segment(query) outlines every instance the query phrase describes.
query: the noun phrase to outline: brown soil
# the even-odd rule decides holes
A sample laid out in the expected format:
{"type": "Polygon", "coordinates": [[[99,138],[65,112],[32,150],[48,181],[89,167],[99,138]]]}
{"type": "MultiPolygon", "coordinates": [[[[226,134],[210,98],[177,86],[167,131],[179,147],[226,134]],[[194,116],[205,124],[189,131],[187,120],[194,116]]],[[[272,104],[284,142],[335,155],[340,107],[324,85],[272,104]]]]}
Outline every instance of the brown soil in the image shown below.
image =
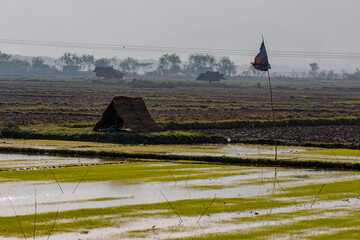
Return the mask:
{"type": "MultiPolygon", "coordinates": [[[[342,126],[303,126],[281,127],[277,127],[277,139],[292,144],[301,144],[307,142],[334,143],[349,144],[360,144],[360,125],[344,125],[342,126]]],[[[206,134],[216,134],[224,136],[231,139],[232,142],[242,141],[249,139],[273,139],[273,128],[240,128],[238,129],[221,129],[193,130],[193,132],[198,132],[206,134]]]]}
{"type": "MultiPolygon", "coordinates": [[[[51,79],[12,79],[0,78],[0,125],[52,122],[57,123],[75,123],[80,122],[95,123],[114,95],[143,96],[149,110],[155,121],[208,121],[231,120],[269,120],[271,116],[267,83],[267,79],[258,79],[246,82],[244,78],[231,85],[203,84],[187,82],[180,84],[175,84],[170,80],[159,87],[160,82],[156,80],[150,85],[143,87],[135,87],[130,84],[120,83],[101,83],[93,80],[51,79]],[[261,87],[256,87],[261,83],[261,87]]],[[[277,120],[285,119],[353,117],[360,116],[359,95],[360,86],[358,81],[341,81],[319,80],[313,81],[297,79],[274,79],[274,105],[277,120]]],[[[328,143],[359,144],[360,126],[345,126],[303,126],[279,127],[277,131],[278,139],[291,143],[318,142],[328,143]]],[[[272,128],[255,128],[196,130],[198,132],[226,136],[234,142],[249,139],[272,139],[272,128]]]]}

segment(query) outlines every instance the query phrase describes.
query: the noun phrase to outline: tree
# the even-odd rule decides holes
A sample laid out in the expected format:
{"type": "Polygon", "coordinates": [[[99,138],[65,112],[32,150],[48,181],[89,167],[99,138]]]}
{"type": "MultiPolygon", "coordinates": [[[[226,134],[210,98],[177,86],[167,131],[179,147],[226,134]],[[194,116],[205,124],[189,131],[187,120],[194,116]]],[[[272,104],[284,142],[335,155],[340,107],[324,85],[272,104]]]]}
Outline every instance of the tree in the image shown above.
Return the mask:
{"type": "Polygon", "coordinates": [[[165,54],[159,58],[158,72],[162,75],[168,75],[172,74],[174,75],[178,74],[181,70],[180,63],[181,65],[181,61],[179,56],[175,54],[165,54]]]}
{"type": "Polygon", "coordinates": [[[85,54],[81,56],[80,61],[80,66],[81,70],[85,71],[89,71],[94,64],[95,62],[94,56],[92,55],[85,54]]]}
{"type": "Polygon", "coordinates": [[[311,63],[309,64],[310,68],[309,74],[311,74],[309,75],[315,78],[317,77],[317,73],[319,69],[318,65],[315,61],[315,63],[311,63]]]}
{"type": "Polygon", "coordinates": [[[98,67],[110,67],[111,61],[111,59],[107,58],[102,58],[95,60],[95,66],[98,67]]]}
{"type": "Polygon", "coordinates": [[[43,58],[39,56],[37,57],[33,57],[31,61],[33,67],[39,67],[44,64],[44,59],[41,59],[43,58]]]}
{"type": "Polygon", "coordinates": [[[120,67],[118,67],[121,62],[122,61],[115,56],[114,56],[110,58],[110,65],[114,67],[113,68],[119,69],[118,68],[120,67]]]}
{"type": "Polygon", "coordinates": [[[50,66],[49,65],[45,65],[44,63],[44,59],[42,57],[38,56],[39,57],[33,57],[31,61],[32,65],[32,69],[35,71],[44,72],[48,72],[50,68],[50,66]]]}
{"type": "Polygon", "coordinates": [[[353,74],[352,77],[353,75],[353,79],[360,79],[360,72],[359,68],[356,68],[356,70],[353,74]]]}
{"type": "Polygon", "coordinates": [[[347,73],[343,68],[341,71],[341,77],[342,79],[346,79],[348,74],[347,73]]]}
{"type": "Polygon", "coordinates": [[[139,63],[139,67],[140,67],[144,74],[146,74],[149,68],[150,69],[153,65],[153,63],[139,63]]]}
{"type": "Polygon", "coordinates": [[[248,66],[248,71],[252,73],[253,76],[256,76],[258,73],[258,71],[251,65],[248,66]]]}
{"type": "Polygon", "coordinates": [[[12,65],[14,70],[16,71],[20,71],[20,72],[24,71],[25,72],[29,70],[30,68],[31,67],[29,62],[24,60],[16,59],[12,59],[11,61],[11,65],[12,65]]]}
{"type": "Polygon", "coordinates": [[[258,76],[262,77],[265,76],[265,72],[267,71],[260,71],[256,70],[251,64],[248,66],[248,70],[246,71],[250,74],[248,75],[249,77],[252,73],[252,76],[258,76]]]}
{"type": "Polygon", "coordinates": [[[162,56],[159,59],[159,63],[157,69],[157,70],[160,75],[166,75],[168,71],[169,66],[170,64],[168,60],[168,54],[166,54],[162,56]]]}
{"type": "Polygon", "coordinates": [[[187,65],[187,69],[186,69],[189,74],[193,74],[195,75],[208,71],[212,71],[216,65],[216,61],[214,56],[208,54],[204,55],[200,54],[193,54],[195,55],[190,55],[188,59],[189,60],[189,64],[187,65]]]}
{"type": "Polygon", "coordinates": [[[241,74],[241,76],[247,77],[250,76],[250,71],[248,70],[244,70],[241,74]]]}
{"type": "Polygon", "coordinates": [[[221,57],[217,65],[217,69],[219,72],[229,76],[234,75],[235,75],[237,71],[236,70],[237,66],[227,57],[221,57]]]}
{"type": "Polygon", "coordinates": [[[5,61],[0,64],[0,72],[5,73],[23,73],[29,71],[31,67],[30,63],[27,61],[14,58],[15,59],[11,59],[11,61],[5,61]]]}
{"type": "Polygon", "coordinates": [[[6,62],[10,61],[10,60],[12,56],[12,55],[4,53],[3,54],[0,50],[0,61],[6,61],[6,62]]]}
{"type": "Polygon", "coordinates": [[[76,65],[80,63],[81,62],[81,58],[77,53],[73,53],[67,52],[62,55],[64,56],[62,56],[58,59],[58,63],[59,62],[66,65],[76,65]]]}
{"type": "Polygon", "coordinates": [[[179,73],[181,69],[180,64],[181,64],[181,60],[179,56],[175,54],[170,54],[172,55],[168,55],[168,60],[170,64],[170,67],[168,71],[169,71],[169,74],[177,74],[179,73]]]}
{"type": "Polygon", "coordinates": [[[358,68],[355,69],[357,70],[353,73],[346,73],[345,71],[344,76],[343,78],[348,79],[360,79],[360,69],[358,68]]]}
{"type": "Polygon", "coordinates": [[[329,79],[338,79],[339,77],[340,76],[336,73],[333,72],[335,71],[330,70],[327,74],[326,78],[329,79]]]}
{"type": "Polygon", "coordinates": [[[322,79],[326,79],[327,75],[326,71],[324,70],[322,71],[317,74],[317,78],[322,79]]]}
{"type": "Polygon", "coordinates": [[[129,58],[124,59],[119,65],[120,68],[123,72],[132,74],[136,74],[136,73],[140,66],[140,63],[136,59],[128,57],[129,58]]]}

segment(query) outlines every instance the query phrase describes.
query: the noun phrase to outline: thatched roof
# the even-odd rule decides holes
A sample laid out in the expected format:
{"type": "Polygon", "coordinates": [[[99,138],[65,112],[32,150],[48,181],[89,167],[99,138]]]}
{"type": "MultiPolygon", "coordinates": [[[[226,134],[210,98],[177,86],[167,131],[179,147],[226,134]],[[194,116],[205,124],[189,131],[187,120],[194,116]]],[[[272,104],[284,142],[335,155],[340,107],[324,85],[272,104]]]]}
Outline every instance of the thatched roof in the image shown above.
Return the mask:
{"type": "Polygon", "coordinates": [[[207,71],[206,73],[202,73],[198,76],[196,80],[203,80],[211,82],[212,81],[220,81],[221,79],[226,80],[224,77],[224,74],[221,74],[218,72],[207,71]]]}
{"type": "Polygon", "coordinates": [[[95,131],[104,130],[108,128],[114,128],[121,130],[126,130],[136,132],[142,132],[159,131],[160,127],[155,123],[147,109],[145,103],[142,98],[134,98],[123,96],[116,96],[109,104],[101,116],[100,120],[96,123],[93,129],[95,131]]]}
{"type": "Polygon", "coordinates": [[[114,67],[95,67],[94,71],[92,72],[95,72],[97,77],[105,77],[103,78],[108,79],[115,78],[122,79],[125,74],[122,72],[115,69],[112,68],[114,67]]]}

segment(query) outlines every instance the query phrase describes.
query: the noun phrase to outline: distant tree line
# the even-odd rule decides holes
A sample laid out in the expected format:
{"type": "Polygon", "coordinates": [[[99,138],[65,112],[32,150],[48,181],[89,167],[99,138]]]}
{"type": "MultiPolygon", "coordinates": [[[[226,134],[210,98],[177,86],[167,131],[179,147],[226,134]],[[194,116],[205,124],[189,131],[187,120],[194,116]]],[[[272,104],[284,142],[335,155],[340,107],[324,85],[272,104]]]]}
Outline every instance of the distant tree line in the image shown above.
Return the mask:
{"type": "Polygon", "coordinates": [[[213,55],[205,54],[195,54],[188,56],[188,64],[183,64],[179,56],[175,54],[165,54],[159,58],[159,63],[158,67],[156,71],[158,75],[167,76],[177,75],[180,74],[194,76],[207,71],[218,71],[228,76],[236,75],[237,71],[237,66],[227,57],[221,57],[218,61],[213,55]]]}
{"type": "Polygon", "coordinates": [[[44,64],[44,60],[40,57],[32,57],[31,62],[25,61],[27,60],[22,60],[15,58],[10,54],[0,52],[0,72],[2,73],[13,74],[21,74],[29,72],[44,72],[48,73],[53,72],[58,70],[53,66],[52,67],[48,65],[44,64]]]}
{"type": "Polygon", "coordinates": [[[76,53],[65,52],[57,61],[55,66],[51,66],[44,64],[44,60],[40,57],[33,57],[31,62],[11,57],[12,55],[0,52],[0,71],[5,69],[9,72],[60,72],[64,66],[77,66],[79,71],[87,72],[89,71],[93,71],[95,67],[112,67],[127,74],[134,75],[139,73],[151,75],[156,75],[168,77],[180,75],[187,75],[194,76],[207,71],[218,71],[229,76],[237,74],[237,66],[227,57],[222,57],[217,60],[214,56],[207,54],[194,54],[189,56],[186,64],[182,63],[180,56],[173,54],[165,54],[159,58],[158,67],[150,73],[149,70],[154,67],[153,63],[145,62],[140,62],[139,60],[129,57],[122,60],[116,57],[95,59],[94,55],[85,54],[81,55],[76,53]]]}
{"type": "Polygon", "coordinates": [[[122,71],[128,74],[137,74],[140,69],[143,74],[148,73],[152,75],[168,76],[185,75],[197,75],[203,72],[216,70],[226,75],[235,75],[237,67],[228,57],[222,57],[217,61],[214,56],[207,54],[195,54],[189,56],[187,64],[183,64],[179,56],[175,54],[165,54],[159,58],[159,62],[156,70],[150,73],[148,71],[153,65],[153,63],[140,62],[139,60],[129,57],[125,59],[121,60],[115,57],[95,59],[93,55],[79,55],[75,53],[71,53],[67,52],[56,61],[60,65],[79,65],[82,72],[83,71],[88,71],[96,67],[105,67],[109,66],[122,71]]]}
{"type": "MultiPolygon", "coordinates": [[[[123,72],[128,75],[132,75],[143,74],[151,76],[171,77],[184,76],[189,76],[193,77],[207,71],[217,71],[227,76],[234,76],[237,74],[244,77],[263,76],[265,72],[256,71],[250,64],[246,70],[239,73],[237,71],[238,67],[227,55],[216,59],[213,55],[207,54],[193,54],[189,56],[186,62],[182,62],[179,55],[175,54],[164,54],[159,58],[157,66],[150,62],[143,62],[134,58],[128,57],[124,59],[120,59],[116,57],[96,59],[93,55],[87,54],[82,55],[75,53],[66,52],[60,58],[56,60],[54,66],[50,66],[44,63],[44,58],[37,56],[32,58],[31,61],[21,60],[12,56],[11,54],[0,52],[0,73],[16,74],[29,73],[40,73],[61,74],[64,67],[71,66],[75,66],[76,71],[85,72],[92,72],[95,67],[112,67],[123,72]]],[[[360,79],[360,71],[358,67],[354,73],[348,73],[343,70],[340,74],[333,71],[320,70],[320,68],[316,62],[309,64],[310,70],[301,76],[316,79],[360,79]]],[[[272,76],[285,77],[273,72],[272,76]]],[[[298,77],[295,73],[292,77],[298,77]]]]}

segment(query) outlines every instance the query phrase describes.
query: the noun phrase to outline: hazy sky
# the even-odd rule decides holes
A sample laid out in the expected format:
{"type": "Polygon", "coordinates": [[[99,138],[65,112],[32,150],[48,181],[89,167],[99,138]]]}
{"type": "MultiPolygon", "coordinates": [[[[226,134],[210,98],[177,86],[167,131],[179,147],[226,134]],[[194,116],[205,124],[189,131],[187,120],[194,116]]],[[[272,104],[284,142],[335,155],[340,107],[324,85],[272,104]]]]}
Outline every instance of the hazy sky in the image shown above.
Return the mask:
{"type": "MultiPolygon", "coordinates": [[[[155,46],[206,48],[216,49],[220,48],[246,50],[258,50],[261,40],[261,34],[264,34],[268,51],[306,51],[329,52],[351,52],[360,53],[360,45],[356,43],[360,40],[360,31],[358,31],[360,0],[171,0],[32,0],[0,0],[1,4],[0,26],[1,32],[0,39],[8,39],[115,44],[155,46]]],[[[132,56],[140,59],[151,58],[158,58],[163,53],[157,53],[99,50],[92,50],[57,48],[13,45],[0,43],[0,51],[16,54],[31,55],[46,55],[59,58],[65,51],[94,54],[96,57],[115,56],[122,58],[132,56]]],[[[270,62],[274,65],[284,65],[304,67],[308,67],[309,62],[319,62],[320,68],[353,69],[360,65],[358,60],[325,59],[305,58],[282,58],[269,56],[270,62]]],[[[230,56],[238,64],[247,64],[254,59],[249,56],[230,56]]],[[[189,54],[181,54],[184,61],[189,54]]]]}

